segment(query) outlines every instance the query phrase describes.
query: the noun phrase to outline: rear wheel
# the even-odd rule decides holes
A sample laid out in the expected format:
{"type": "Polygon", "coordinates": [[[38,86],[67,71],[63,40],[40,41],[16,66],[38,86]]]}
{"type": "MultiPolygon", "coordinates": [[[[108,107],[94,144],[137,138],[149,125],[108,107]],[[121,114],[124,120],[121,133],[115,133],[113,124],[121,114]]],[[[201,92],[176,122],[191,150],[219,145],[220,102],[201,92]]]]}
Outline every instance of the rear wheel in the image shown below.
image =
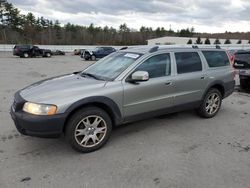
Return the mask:
{"type": "Polygon", "coordinates": [[[203,100],[202,103],[198,109],[196,110],[198,114],[202,117],[207,118],[211,118],[215,116],[218,112],[221,106],[222,101],[222,97],[221,93],[218,89],[214,88],[213,88],[209,90],[203,100]]]}
{"type": "Polygon", "coordinates": [[[51,53],[46,53],[45,56],[47,57],[51,57],[51,53]]]}
{"type": "Polygon", "coordinates": [[[109,116],[106,112],[99,108],[95,107],[87,107],[77,112],[71,117],[66,126],[66,138],[73,149],[85,153],[94,151],[102,147],[108,140],[109,139],[112,128],[112,124],[111,120],[109,116]]]}

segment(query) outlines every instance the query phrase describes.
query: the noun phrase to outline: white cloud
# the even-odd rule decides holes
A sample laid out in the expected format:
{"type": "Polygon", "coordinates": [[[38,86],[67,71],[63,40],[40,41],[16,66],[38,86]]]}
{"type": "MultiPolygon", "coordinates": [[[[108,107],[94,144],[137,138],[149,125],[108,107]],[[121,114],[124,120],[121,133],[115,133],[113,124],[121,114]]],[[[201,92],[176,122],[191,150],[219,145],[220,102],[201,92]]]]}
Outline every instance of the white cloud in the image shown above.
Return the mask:
{"type": "Polygon", "coordinates": [[[53,20],[57,19],[62,23],[70,22],[76,24],[88,25],[92,23],[99,26],[104,26],[106,25],[118,28],[120,24],[125,23],[132,28],[139,29],[142,25],[155,28],[158,27],[164,27],[168,29],[171,24],[173,30],[176,30],[193,26],[199,32],[210,32],[239,31],[250,31],[250,1],[246,0],[205,0],[167,0],[169,1],[161,0],[113,0],[109,2],[102,0],[70,0],[72,1],[64,0],[59,1],[53,0],[39,0],[35,1],[27,0],[11,0],[12,3],[25,13],[31,11],[37,16],[42,16],[53,20]]]}

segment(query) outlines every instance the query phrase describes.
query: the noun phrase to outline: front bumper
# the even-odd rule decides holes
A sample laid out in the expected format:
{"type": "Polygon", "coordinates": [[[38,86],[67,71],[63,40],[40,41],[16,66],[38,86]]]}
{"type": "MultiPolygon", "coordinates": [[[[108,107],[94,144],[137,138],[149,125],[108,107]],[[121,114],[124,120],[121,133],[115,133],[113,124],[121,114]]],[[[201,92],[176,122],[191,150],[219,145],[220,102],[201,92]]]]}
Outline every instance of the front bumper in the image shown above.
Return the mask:
{"type": "Polygon", "coordinates": [[[42,116],[30,114],[23,111],[22,108],[23,105],[26,101],[22,99],[19,93],[15,94],[15,101],[12,106],[10,112],[12,118],[18,131],[22,134],[27,135],[41,137],[59,137],[63,132],[63,128],[66,117],[66,115],[64,114],[58,114],[51,116],[42,116]]]}

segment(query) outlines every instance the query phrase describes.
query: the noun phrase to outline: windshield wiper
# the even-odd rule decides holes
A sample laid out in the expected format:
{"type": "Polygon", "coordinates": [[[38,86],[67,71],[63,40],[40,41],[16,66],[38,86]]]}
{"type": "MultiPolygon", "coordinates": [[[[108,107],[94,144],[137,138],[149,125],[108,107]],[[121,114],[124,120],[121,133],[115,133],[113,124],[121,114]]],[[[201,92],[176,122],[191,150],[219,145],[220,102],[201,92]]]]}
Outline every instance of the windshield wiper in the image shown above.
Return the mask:
{"type": "Polygon", "coordinates": [[[91,77],[97,80],[105,80],[103,79],[102,79],[99,77],[93,74],[89,73],[86,73],[84,72],[80,75],[85,76],[91,77]]]}

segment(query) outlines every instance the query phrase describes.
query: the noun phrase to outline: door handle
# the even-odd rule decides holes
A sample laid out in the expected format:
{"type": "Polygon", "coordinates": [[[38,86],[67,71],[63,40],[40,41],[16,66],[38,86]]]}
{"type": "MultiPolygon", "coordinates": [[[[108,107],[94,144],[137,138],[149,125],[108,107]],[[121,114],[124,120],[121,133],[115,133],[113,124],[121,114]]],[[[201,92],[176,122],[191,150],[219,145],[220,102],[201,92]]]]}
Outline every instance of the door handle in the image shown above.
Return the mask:
{"type": "Polygon", "coordinates": [[[201,79],[204,80],[205,78],[205,76],[202,76],[201,79]]]}
{"type": "Polygon", "coordinates": [[[165,85],[171,85],[173,83],[171,82],[166,82],[165,85]]]}

